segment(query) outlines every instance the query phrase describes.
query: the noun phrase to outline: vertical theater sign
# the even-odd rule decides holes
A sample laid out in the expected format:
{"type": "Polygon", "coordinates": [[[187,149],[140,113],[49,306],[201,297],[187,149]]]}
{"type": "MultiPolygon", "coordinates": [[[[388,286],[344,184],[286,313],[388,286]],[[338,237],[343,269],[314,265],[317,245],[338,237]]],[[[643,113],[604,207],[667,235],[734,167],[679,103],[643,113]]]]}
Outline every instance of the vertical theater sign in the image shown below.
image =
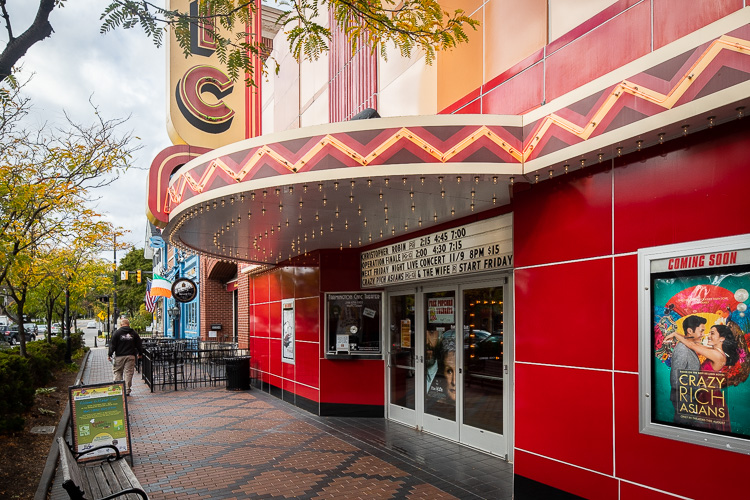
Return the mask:
{"type": "MultiPolygon", "coordinates": [[[[203,25],[196,23],[190,26],[190,47],[187,56],[178,43],[174,30],[170,31],[168,42],[168,95],[169,101],[167,123],[168,134],[174,145],[160,152],[153,161],[149,172],[147,217],[158,227],[165,227],[168,221],[170,208],[167,190],[170,177],[174,171],[192,159],[213,149],[261,134],[261,97],[260,86],[247,86],[243,74],[234,83],[223,67],[217,53],[217,44],[210,29],[203,25]]],[[[269,49],[262,44],[272,39],[272,35],[264,38],[260,0],[257,0],[250,24],[246,26],[236,26],[234,32],[248,32],[246,42],[257,45],[260,49],[257,54],[250,54],[257,75],[264,62],[261,54],[269,54],[269,49]]],[[[168,0],[167,9],[188,12],[195,17],[198,13],[198,0],[168,0]]]]}
{"type": "MultiPolygon", "coordinates": [[[[224,69],[217,54],[217,45],[210,30],[206,26],[195,23],[190,28],[190,56],[186,57],[176,38],[174,31],[170,31],[169,46],[168,82],[170,97],[168,129],[173,144],[185,144],[212,149],[250,137],[260,135],[260,87],[247,87],[242,76],[234,83],[224,69]]],[[[252,18],[252,25],[245,27],[238,26],[234,31],[247,31],[257,38],[257,43],[261,44],[261,29],[260,2],[257,2],[257,10],[252,18]]],[[[191,12],[191,16],[198,16],[198,1],[170,0],[168,8],[191,12]]],[[[260,68],[263,63],[260,56],[252,56],[254,68],[260,68]]],[[[255,40],[246,40],[252,44],[255,40]]]]}

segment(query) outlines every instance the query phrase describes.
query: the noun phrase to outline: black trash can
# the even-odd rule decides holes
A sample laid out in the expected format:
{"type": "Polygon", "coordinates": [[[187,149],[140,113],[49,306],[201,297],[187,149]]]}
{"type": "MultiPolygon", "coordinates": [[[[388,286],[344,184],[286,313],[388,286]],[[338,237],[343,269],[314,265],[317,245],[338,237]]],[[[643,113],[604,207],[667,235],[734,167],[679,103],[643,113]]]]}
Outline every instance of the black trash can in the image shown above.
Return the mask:
{"type": "Polygon", "coordinates": [[[236,356],[224,358],[226,370],[226,390],[250,390],[250,356],[236,356]]]}

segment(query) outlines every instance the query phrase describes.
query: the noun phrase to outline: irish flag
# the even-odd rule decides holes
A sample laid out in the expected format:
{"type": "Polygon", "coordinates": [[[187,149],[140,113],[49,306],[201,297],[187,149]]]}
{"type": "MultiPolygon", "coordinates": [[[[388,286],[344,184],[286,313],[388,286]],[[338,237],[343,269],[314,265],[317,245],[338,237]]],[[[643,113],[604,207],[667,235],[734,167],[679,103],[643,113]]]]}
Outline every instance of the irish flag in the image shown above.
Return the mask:
{"type": "Polygon", "coordinates": [[[154,273],[153,278],[151,283],[150,294],[153,296],[162,296],[168,298],[172,298],[171,287],[171,283],[167,280],[160,276],[154,273]]]}

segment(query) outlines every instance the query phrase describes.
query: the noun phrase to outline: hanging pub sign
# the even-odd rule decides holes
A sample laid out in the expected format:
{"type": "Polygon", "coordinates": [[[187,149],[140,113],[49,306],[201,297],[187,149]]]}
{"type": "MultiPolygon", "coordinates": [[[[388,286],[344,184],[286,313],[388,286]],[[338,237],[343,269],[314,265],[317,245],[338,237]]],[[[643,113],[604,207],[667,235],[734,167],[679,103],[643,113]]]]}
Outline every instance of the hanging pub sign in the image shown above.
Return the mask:
{"type": "Polygon", "coordinates": [[[492,270],[509,269],[513,267],[512,229],[512,214],[508,214],[497,217],[441,231],[367,251],[361,254],[361,288],[383,287],[408,282],[467,275],[492,270]]]}
{"type": "Polygon", "coordinates": [[[327,351],[331,353],[343,351],[338,344],[346,338],[349,344],[349,355],[381,355],[382,294],[369,292],[343,292],[341,293],[327,293],[325,297],[326,307],[327,351]]]}
{"type": "Polygon", "coordinates": [[[748,309],[750,286],[750,236],[746,235],[639,250],[640,411],[641,429],[644,433],[750,454],[750,350],[750,316],[748,309]]]}
{"type": "Polygon", "coordinates": [[[172,283],[171,291],[176,302],[185,303],[192,301],[197,295],[197,286],[195,282],[188,278],[179,278],[172,283]]]}

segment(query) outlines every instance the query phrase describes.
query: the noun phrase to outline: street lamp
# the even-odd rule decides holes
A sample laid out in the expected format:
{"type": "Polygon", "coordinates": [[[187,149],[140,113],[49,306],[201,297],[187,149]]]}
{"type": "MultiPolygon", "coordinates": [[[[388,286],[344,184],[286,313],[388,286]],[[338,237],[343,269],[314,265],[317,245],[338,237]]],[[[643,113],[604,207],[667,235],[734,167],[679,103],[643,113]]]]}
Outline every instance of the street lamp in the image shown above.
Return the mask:
{"type": "Polygon", "coordinates": [[[175,339],[179,339],[178,330],[178,324],[180,313],[180,308],[175,304],[174,306],[168,309],[168,314],[173,320],[173,335],[175,339]]]}

